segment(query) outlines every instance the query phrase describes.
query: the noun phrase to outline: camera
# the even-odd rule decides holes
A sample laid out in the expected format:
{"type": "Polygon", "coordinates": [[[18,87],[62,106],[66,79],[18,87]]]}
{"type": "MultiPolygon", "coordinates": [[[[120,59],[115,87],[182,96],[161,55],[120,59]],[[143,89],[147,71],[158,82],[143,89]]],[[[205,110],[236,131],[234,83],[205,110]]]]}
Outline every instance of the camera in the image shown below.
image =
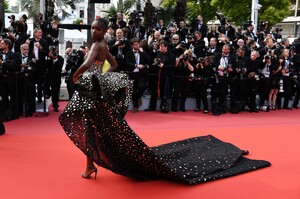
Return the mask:
{"type": "Polygon", "coordinates": [[[225,26],[226,24],[226,18],[222,16],[217,13],[216,14],[217,18],[220,22],[221,26],[225,26]]]}
{"type": "Polygon", "coordinates": [[[67,61],[68,64],[75,64],[76,60],[77,62],[78,55],[77,57],[77,52],[74,48],[71,52],[72,53],[68,56],[67,61]]]}
{"type": "Polygon", "coordinates": [[[117,21],[117,17],[115,16],[109,16],[108,18],[110,23],[111,21],[113,23],[117,21]]]}
{"type": "Polygon", "coordinates": [[[188,40],[192,40],[194,37],[194,35],[192,34],[187,34],[187,36],[186,36],[188,40]]]}
{"type": "Polygon", "coordinates": [[[242,23],[242,26],[243,30],[247,30],[250,25],[252,25],[252,22],[254,21],[249,20],[247,21],[242,23]]]}
{"type": "Polygon", "coordinates": [[[119,41],[119,45],[121,46],[125,44],[125,38],[123,36],[119,41]]]}
{"type": "Polygon", "coordinates": [[[153,66],[156,66],[162,63],[162,62],[161,58],[156,58],[154,61],[153,66]]]}
{"type": "Polygon", "coordinates": [[[182,41],[180,46],[182,47],[180,48],[187,48],[187,45],[185,41],[182,41]]]}
{"type": "Polygon", "coordinates": [[[186,53],[183,58],[184,61],[188,61],[189,59],[189,57],[186,53]]]}

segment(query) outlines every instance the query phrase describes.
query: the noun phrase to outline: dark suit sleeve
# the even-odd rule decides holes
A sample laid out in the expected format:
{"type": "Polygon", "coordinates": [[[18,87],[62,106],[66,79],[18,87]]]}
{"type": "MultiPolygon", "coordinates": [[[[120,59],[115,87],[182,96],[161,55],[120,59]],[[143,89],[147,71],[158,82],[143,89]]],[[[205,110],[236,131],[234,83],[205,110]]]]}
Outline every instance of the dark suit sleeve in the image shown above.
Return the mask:
{"type": "Polygon", "coordinates": [[[126,55],[126,65],[127,65],[130,72],[132,72],[135,68],[135,64],[136,64],[134,55],[132,51],[128,51],[126,55]]]}
{"type": "Polygon", "coordinates": [[[16,54],[15,54],[12,52],[10,52],[8,57],[7,62],[3,63],[2,64],[2,68],[10,73],[13,73],[17,71],[16,68],[16,66],[17,62],[16,64],[17,57],[16,59],[16,54]]]}

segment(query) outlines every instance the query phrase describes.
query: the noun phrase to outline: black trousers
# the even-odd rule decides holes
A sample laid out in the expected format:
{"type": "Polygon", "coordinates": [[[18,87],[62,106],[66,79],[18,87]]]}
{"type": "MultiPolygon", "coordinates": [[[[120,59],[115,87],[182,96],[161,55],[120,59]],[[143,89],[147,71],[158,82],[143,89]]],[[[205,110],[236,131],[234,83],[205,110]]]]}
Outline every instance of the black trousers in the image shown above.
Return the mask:
{"type": "Polygon", "coordinates": [[[138,108],[138,99],[140,99],[143,95],[146,89],[146,83],[147,77],[145,73],[133,73],[130,78],[134,80],[133,85],[133,91],[132,96],[133,104],[134,108],[138,108]]]}
{"type": "Polygon", "coordinates": [[[19,80],[18,85],[19,100],[19,113],[20,115],[24,113],[24,107],[25,109],[25,116],[30,115],[31,115],[36,111],[35,102],[35,83],[34,85],[32,74],[28,73],[21,73],[18,80],[19,80]]]}
{"type": "Polygon", "coordinates": [[[258,91],[259,95],[259,106],[263,106],[265,101],[269,99],[268,98],[270,90],[270,79],[268,78],[261,78],[259,81],[258,91]]]}
{"type": "Polygon", "coordinates": [[[20,117],[19,116],[19,106],[17,96],[18,96],[17,81],[17,77],[14,73],[14,75],[0,75],[0,95],[2,100],[1,107],[2,105],[1,110],[3,110],[5,112],[9,111],[10,112],[8,118],[3,118],[6,119],[11,119],[11,117],[16,118],[20,117]]]}
{"type": "Polygon", "coordinates": [[[221,108],[225,111],[227,111],[227,104],[228,86],[228,79],[227,79],[223,77],[219,77],[219,83],[213,82],[212,85],[212,103],[219,101],[221,108]]]}
{"type": "Polygon", "coordinates": [[[190,84],[191,86],[191,81],[188,80],[188,77],[175,77],[173,82],[174,88],[173,96],[172,101],[172,109],[173,111],[177,111],[178,109],[179,95],[180,97],[180,110],[185,110],[185,103],[189,92],[190,84]]]}
{"type": "Polygon", "coordinates": [[[194,84],[194,89],[196,101],[196,108],[199,109],[201,108],[201,101],[202,101],[204,108],[204,110],[208,110],[208,106],[207,93],[207,84],[204,79],[199,81],[195,81],[194,84]]]}

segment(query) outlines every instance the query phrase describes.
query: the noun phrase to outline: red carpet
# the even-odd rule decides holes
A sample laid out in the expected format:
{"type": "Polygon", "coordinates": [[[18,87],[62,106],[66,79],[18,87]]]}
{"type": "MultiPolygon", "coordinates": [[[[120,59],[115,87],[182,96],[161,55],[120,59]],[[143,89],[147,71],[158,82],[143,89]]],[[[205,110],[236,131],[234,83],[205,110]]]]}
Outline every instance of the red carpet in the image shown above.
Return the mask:
{"type": "MultiPolygon", "coordinates": [[[[131,126],[144,141],[150,146],[157,145],[185,138],[211,134],[224,141],[231,142],[239,147],[250,151],[249,158],[267,160],[273,163],[271,167],[233,177],[197,185],[189,186],[166,181],[138,182],[112,173],[99,167],[97,180],[92,179],[88,180],[81,178],[80,173],[85,169],[85,159],[83,155],[75,146],[64,133],[58,122],[59,113],[55,113],[50,109],[49,117],[39,118],[35,117],[25,118],[5,123],[7,133],[0,137],[0,199],[60,199],[117,198],[144,199],[160,198],[177,199],[181,198],[230,199],[236,198],[241,199],[300,199],[300,171],[299,143],[300,137],[300,110],[288,110],[254,113],[228,114],[216,117],[193,112],[164,114],[157,112],[140,112],[134,114],[129,111],[125,118],[131,126]]],[[[61,102],[61,107],[65,106],[65,102],[61,102]]]]}

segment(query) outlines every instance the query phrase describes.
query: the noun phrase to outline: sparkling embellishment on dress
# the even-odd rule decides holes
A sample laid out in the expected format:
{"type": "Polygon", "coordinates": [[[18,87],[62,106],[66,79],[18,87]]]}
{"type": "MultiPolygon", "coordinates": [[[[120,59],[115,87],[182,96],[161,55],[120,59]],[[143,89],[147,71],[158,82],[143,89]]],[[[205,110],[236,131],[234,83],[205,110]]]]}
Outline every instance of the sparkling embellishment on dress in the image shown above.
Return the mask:
{"type": "Polygon", "coordinates": [[[76,84],[76,90],[74,94],[59,119],[62,126],[68,136],[80,150],[97,164],[118,174],[141,180],[166,179],[191,184],[195,184],[235,175],[264,167],[269,166],[269,162],[261,160],[251,160],[242,156],[242,151],[232,144],[223,142],[210,135],[182,140],[154,147],[148,147],[132,129],[128,125],[124,117],[130,102],[132,87],[132,82],[126,74],[118,73],[108,73],[102,74],[98,63],[94,63],[89,70],[76,84]]]}

